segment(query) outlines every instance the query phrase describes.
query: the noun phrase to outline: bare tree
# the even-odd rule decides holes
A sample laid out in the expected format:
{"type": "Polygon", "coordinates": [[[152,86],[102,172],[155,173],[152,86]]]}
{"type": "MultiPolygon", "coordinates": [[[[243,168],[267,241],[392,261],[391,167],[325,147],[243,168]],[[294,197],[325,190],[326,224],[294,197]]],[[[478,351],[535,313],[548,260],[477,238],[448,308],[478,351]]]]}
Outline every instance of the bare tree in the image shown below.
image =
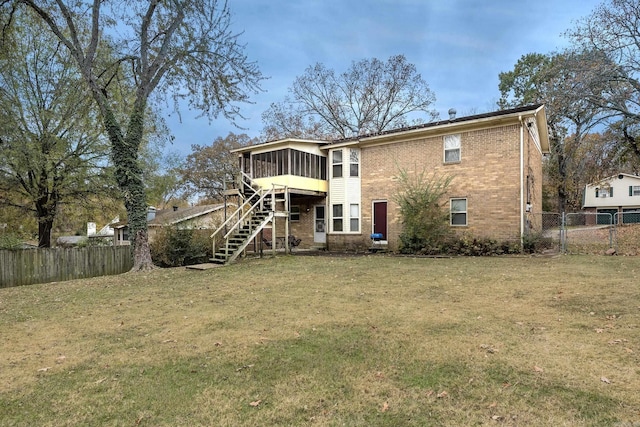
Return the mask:
{"type": "Polygon", "coordinates": [[[403,54],[390,57],[385,63],[375,58],[353,62],[348,70],[339,74],[319,63],[306,69],[302,76],[297,77],[289,91],[290,95],[281,103],[273,104],[263,115],[264,128],[263,133],[267,139],[290,137],[339,138],[352,136],[356,134],[374,133],[405,126],[412,123],[432,121],[438,114],[430,108],[436,98],[413,64],[408,63],[403,54]]]}
{"type": "Polygon", "coordinates": [[[21,5],[25,5],[37,13],[71,53],[77,64],[81,75],[98,107],[111,144],[116,179],[123,196],[134,246],[134,270],[153,268],[147,238],[145,189],[138,154],[145,131],[145,114],[152,94],[173,99],[176,106],[182,100],[209,117],[223,116],[233,120],[241,114],[236,102],[247,102],[250,91],[258,91],[262,76],[255,63],[249,62],[239,41],[239,35],[231,30],[231,14],[226,2],[214,0],[152,0],[144,2],[129,2],[112,0],[74,1],[54,0],[4,0],[4,5],[13,9],[7,15],[11,16],[21,5]],[[118,56],[117,61],[103,62],[97,54],[102,45],[110,46],[118,56]],[[133,90],[129,97],[114,96],[122,80],[133,90]],[[118,98],[129,101],[125,115],[118,116],[118,98]],[[79,23],[89,19],[89,31],[85,33],[79,23]]]}
{"type": "MultiPolygon", "coordinates": [[[[640,3],[636,0],[610,0],[604,2],[590,15],[579,21],[575,27],[567,32],[577,49],[587,52],[593,52],[595,58],[606,58],[607,67],[600,67],[597,73],[592,73],[590,85],[599,89],[589,92],[586,99],[594,105],[610,111],[621,119],[617,126],[621,131],[628,148],[638,162],[640,158],[640,75],[640,3]]],[[[585,69],[589,69],[589,63],[585,63],[585,69]]]]}

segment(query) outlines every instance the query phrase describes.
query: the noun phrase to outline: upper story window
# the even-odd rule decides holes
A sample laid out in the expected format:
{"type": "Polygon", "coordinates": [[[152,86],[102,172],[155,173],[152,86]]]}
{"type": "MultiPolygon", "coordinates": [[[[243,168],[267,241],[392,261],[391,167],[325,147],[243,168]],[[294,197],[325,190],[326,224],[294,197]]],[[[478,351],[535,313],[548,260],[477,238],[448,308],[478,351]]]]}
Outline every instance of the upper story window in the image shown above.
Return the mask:
{"type": "Polygon", "coordinates": [[[640,186],[629,186],[629,196],[640,196],[640,186]]]}
{"type": "Polygon", "coordinates": [[[459,133],[454,135],[448,135],[444,137],[444,163],[451,163],[460,162],[461,158],[461,137],[459,133]]]}
{"type": "Polygon", "coordinates": [[[334,150],[332,153],[332,177],[335,178],[342,177],[342,169],[343,163],[342,154],[342,150],[334,150]]]}
{"type": "Polygon", "coordinates": [[[605,187],[601,188],[596,188],[595,191],[595,197],[598,198],[602,198],[613,197],[613,187],[605,187]]]}
{"type": "Polygon", "coordinates": [[[358,149],[351,148],[349,151],[350,173],[350,177],[358,177],[359,175],[359,160],[360,150],[358,149]]]}

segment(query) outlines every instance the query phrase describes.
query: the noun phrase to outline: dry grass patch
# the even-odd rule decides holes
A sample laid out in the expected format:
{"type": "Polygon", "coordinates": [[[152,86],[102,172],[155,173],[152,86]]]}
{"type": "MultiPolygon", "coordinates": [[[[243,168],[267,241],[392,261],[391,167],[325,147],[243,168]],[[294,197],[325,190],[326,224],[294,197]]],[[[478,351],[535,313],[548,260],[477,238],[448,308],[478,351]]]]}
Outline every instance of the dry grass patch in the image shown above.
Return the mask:
{"type": "Polygon", "coordinates": [[[0,417],[3,425],[234,425],[363,425],[605,425],[640,422],[640,369],[640,298],[637,287],[640,259],[633,257],[516,257],[431,259],[376,256],[348,257],[293,257],[244,261],[233,266],[201,272],[175,269],[0,290],[0,321],[3,346],[0,352],[0,417]]]}

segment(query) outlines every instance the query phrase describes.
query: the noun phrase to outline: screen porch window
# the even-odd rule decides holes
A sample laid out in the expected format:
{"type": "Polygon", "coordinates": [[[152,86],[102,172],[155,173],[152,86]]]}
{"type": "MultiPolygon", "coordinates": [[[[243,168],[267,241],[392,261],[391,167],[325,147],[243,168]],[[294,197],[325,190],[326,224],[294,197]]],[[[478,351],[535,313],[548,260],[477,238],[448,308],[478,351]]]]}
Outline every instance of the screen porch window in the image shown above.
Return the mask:
{"type": "Polygon", "coordinates": [[[342,150],[335,150],[332,154],[332,176],[335,178],[342,177],[342,164],[343,166],[342,150]]]}
{"type": "Polygon", "coordinates": [[[448,135],[444,137],[444,163],[451,163],[460,162],[461,158],[461,136],[458,134],[454,135],[448,135]]]}
{"type": "MultiPolygon", "coordinates": [[[[271,152],[252,154],[250,159],[253,163],[253,178],[260,178],[291,174],[297,176],[326,180],[326,157],[293,149],[282,149],[271,152]]],[[[245,169],[249,159],[248,155],[245,155],[245,169]]]]}
{"type": "Polygon", "coordinates": [[[450,224],[453,226],[467,226],[467,199],[459,198],[461,199],[450,199],[450,224]]]}

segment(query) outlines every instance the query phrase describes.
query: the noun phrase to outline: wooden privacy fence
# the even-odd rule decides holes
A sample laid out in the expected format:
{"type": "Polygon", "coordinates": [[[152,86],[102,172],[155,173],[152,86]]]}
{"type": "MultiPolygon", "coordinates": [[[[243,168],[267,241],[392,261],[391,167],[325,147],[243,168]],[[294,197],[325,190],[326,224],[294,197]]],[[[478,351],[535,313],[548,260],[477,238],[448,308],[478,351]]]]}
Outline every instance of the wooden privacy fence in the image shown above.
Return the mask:
{"type": "Polygon", "coordinates": [[[69,248],[35,249],[21,250],[0,250],[0,288],[83,278],[124,273],[130,270],[133,265],[132,246],[105,246],[103,247],[69,248]]]}

